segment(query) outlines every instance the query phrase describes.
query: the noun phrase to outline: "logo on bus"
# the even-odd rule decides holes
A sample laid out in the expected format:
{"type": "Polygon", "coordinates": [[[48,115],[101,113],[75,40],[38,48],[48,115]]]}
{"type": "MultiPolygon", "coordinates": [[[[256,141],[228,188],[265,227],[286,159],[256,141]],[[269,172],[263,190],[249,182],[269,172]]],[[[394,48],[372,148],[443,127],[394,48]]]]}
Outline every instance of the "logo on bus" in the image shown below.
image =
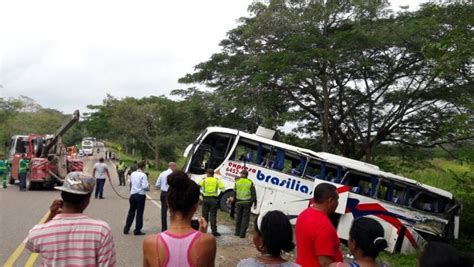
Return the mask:
{"type": "Polygon", "coordinates": [[[260,181],[273,184],[273,185],[285,188],[299,192],[306,194],[312,194],[307,186],[301,183],[295,179],[289,178],[284,179],[274,176],[269,175],[265,175],[261,170],[257,170],[256,178],[260,181]]]}

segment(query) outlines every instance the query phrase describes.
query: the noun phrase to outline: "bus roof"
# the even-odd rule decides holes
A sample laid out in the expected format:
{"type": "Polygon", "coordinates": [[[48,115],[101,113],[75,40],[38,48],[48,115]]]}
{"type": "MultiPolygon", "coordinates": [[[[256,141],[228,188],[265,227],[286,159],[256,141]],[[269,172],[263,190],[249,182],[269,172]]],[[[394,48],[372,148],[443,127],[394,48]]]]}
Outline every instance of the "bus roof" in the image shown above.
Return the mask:
{"type": "Polygon", "coordinates": [[[453,198],[452,193],[432,186],[427,185],[411,179],[388,172],[381,171],[378,166],[364,162],[329,153],[325,152],[315,152],[311,150],[294,146],[277,141],[234,129],[219,127],[208,127],[207,129],[208,133],[215,132],[227,133],[240,136],[287,150],[293,151],[297,153],[302,154],[310,158],[314,158],[322,161],[328,163],[369,174],[394,180],[402,181],[402,182],[418,186],[428,191],[441,196],[451,199],[453,198]]]}

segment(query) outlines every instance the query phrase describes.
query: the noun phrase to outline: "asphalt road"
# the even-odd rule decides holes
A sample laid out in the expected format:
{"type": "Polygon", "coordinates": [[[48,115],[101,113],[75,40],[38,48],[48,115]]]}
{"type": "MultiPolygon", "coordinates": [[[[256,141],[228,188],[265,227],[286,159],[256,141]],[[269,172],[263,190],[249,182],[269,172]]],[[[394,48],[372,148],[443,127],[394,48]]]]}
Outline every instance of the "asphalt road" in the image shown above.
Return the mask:
{"type": "MultiPolygon", "coordinates": [[[[0,263],[4,266],[40,266],[40,258],[31,253],[26,249],[22,249],[22,244],[29,230],[46,215],[53,200],[60,197],[59,192],[54,190],[45,190],[20,192],[17,184],[11,185],[6,189],[0,189],[0,263]]],[[[117,266],[142,266],[142,244],[144,236],[125,235],[122,233],[128,209],[129,186],[118,186],[118,179],[116,171],[111,162],[106,161],[109,166],[113,186],[125,199],[118,196],[112,189],[111,185],[107,182],[104,189],[104,200],[92,198],[89,207],[84,211],[88,216],[106,221],[112,227],[117,256],[117,266]]],[[[143,231],[148,234],[156,234],[161,228],[159,201],[149,200],[145,206],[143,231]]],[[[103,150],[102,153],[84,159],[84,172],[92,174],[93,164],[98,161],[99,156],[103,156],[103,150]]],[[[159,191],[153,190],[148,193],[148,198],[159,200],[159,191]]]]}

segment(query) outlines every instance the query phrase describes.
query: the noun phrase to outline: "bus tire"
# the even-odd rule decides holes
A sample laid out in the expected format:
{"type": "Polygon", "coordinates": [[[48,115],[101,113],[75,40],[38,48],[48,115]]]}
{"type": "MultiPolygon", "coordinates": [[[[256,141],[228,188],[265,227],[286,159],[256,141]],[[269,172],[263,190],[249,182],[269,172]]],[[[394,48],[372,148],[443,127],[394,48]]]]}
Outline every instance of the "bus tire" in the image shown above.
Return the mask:
{"type": "Polygon", "coordinates": [[[229,213],[231,208],[227,201],[230,197],[234,195],[234,194],[233,190],[229,190],[225,192],[221,195],[221,196],[219,200],[219,206],[222,211],[229,213]]]}

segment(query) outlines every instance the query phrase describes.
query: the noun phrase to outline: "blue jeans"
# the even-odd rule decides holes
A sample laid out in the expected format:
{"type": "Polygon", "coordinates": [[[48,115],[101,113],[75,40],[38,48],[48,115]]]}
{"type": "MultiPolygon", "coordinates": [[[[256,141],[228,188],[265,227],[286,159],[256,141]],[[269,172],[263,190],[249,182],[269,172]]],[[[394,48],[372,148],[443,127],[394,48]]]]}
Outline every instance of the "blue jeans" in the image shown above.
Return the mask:
{"type": "Polygon", "coordinates": [[[102,198],[103,196],[103,190],[106,180],[107,179],[96,179],[96,185],[95,198],[99,197],[102,198]]]}
{"type": "Polygon", "coordinates": [[[21,173],[17,174],[19,175],[19,182],[20,182],[19,184],[20,190],[26,190],[26,173],[21,173]]]}

